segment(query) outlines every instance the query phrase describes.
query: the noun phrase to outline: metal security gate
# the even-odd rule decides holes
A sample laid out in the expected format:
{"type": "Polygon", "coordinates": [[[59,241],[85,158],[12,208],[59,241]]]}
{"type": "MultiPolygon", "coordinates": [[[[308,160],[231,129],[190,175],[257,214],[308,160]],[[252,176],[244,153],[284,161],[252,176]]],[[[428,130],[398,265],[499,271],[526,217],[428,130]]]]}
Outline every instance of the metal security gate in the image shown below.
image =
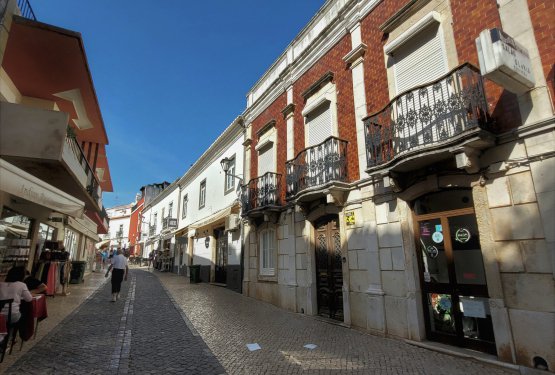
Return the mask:
{"type": "Polygon", "coordinates": [[[338,217],[336,215],[326,217],[315,224],[315,250],[316,266],[317,294],[318,314],[324,317],[344,321],[342,288],[343,284],[341,243],[338,217]]]}
{"type": "Polygon", "coordinates": [[[217,283],[221,283],[225,284],[227,279],[228,249],[228,240],[227,236],[223,228],[215,231],[216,237],[216,247],[215,270],[215,277],[214,281],[217,283]]]}

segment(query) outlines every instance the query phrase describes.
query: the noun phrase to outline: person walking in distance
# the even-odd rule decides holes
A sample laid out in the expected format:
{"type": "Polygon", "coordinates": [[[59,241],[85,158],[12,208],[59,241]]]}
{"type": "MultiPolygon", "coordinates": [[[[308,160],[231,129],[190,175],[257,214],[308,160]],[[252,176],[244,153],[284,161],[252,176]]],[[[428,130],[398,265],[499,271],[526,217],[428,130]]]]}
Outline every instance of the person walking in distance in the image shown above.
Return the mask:
{"type": "Polygon", "coordinates": [[[107,278],[111,270],[112,272],[111,282],[112,288],[112,302],[115,302],[119,297],[121,286],[122,280],[127,280],[128,270],[128,261],[119,248],[116,253],[111,260],[111,265],[105,275],[107,278]]]}

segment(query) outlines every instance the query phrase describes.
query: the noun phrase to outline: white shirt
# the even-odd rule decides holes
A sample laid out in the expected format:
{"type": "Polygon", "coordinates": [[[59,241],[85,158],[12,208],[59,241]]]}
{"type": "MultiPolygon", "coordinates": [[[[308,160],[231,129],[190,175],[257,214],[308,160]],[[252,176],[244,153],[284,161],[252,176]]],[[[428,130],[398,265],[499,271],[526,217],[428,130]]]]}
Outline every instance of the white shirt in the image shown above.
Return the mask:
{"type": "Polygon", "coordinates": [[[126,268],[128,264],[128,260],[127,259],[123,254],[119,254],[119,255],[114,256],[111,261],[111,265],[112,264],[114,269],[124,269],[126,268]]]}
{"type": "MultiPolygon", "coordinates": [[[[25,283],[17,281],[15,282],[0,282],[0,299],[14,299],[12,306],[12,314],[20,311],[19,307],[22,299],[23,300],[28,302],[32,301],[33,298],[27,287],[25,283]]],[[[3,315],[7,315],[9,306],[6,304],[1,312],[3,315]]]]}

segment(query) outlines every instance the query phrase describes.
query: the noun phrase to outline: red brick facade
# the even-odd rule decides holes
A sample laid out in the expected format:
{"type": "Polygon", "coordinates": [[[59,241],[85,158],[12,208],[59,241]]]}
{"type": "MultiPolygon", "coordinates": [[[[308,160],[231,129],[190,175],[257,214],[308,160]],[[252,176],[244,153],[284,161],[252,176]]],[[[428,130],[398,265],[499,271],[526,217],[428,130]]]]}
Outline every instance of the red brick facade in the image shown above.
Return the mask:
{"type": "Polygon", "coordinates": [[[275,172],[282,175],[281,190],[282,188],[281,197],[283,202],[285,198],[285,181],[286,173],[285,166],[287,159],[287,133],[286,122],[281,111],[286,107],[287,99],[285,91],[267,108],[255,119],[252,122],[252,134],[251,155],[250,168],[251,178],[258,178],[258,153],[255,149],[258,141],[258,137],[257,133],[267,124],[271,121],[275,119],[275,126],[277,133],[275,146],[277,151],[276,163],[277,169],[275,172]]]}
{"type": "Polygon", "coordinates": [[[336,87],[337,101],[337,118],[339,137],[349,142],[347,149],[347,153],[348,167],[347,171],[349,181],[359,180],[357,146],[352,77],[352,73],[342,58],[350,52],[351,48],[350,35],[345,35],[342,39],[304,74],[294,83],[293,90],[293,100],[296,105],[294,119],[295,127],[294,131],[295,143],[295,155],[305,148],[304,125],[304,119],[302,113],[306,102],[301,94],[328,72],[330,71],[334,74],[333,81],[336,87]]]}
{"type": "MultiPolygon", "coordinates": [[[[328,72],[332,72],[337,94],[337,109],[339,132],[339,137],[348,141],[348,171],[349,181],[359,180],[354,102],[351,70],[342,59],[352,48],[349,34],[346,34],[339,42],[311,67],[293,84],[294,122],[294,152],[295,156],[305,148],[305,132],[302,111],[305,105],[304,92],[328,72]]],[[[369,46],[364,56],[364,77],[368,114],[376,113],[389,103],[389,93],[386,66],[383,48],[389,37],[378,28],[407,3],[401,0],[383,1],[361,21],[362,42],[369,46]]],[[[481,31],[489,28],[502,27],[496,1],[468,0],[453,0],[450,2],[453,21],[452,25],[459,65],[466,62],[479,66],[475,41],[481,31]]],[[[543,65],[549,88],[553,97],[555,88],[553,62],[555,58],[555,28],[553,24],[555,17],[555,3],[551,0],[529,0],[530,12],[543,65]]],[[[513,129],[522,123],[516,95],[511,93],[486,78],[485,87],[490,113],[495,121],[493,132],[500,133],[513,129]]],[[[278,171],[285,179],[285,166],[287,145],[286,136],[286,124],[280,111],[286,106],[286,94],[284,93],[253,121],[253,147],[251,161],[251,171],[253,178],[257,170],[257,154],[253,148],[256,144],[255,133],[270,120],[275,119],[278,133],[277,156],[278,171]]]]}

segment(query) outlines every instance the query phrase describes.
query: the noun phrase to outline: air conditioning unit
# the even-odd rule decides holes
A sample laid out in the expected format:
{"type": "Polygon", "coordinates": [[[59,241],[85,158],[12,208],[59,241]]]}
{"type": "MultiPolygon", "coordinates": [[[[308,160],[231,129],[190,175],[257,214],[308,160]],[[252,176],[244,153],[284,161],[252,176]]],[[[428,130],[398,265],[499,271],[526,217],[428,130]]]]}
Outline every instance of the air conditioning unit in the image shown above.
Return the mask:
{"type": "Polygon", "coordinates": [[[229,214],[225,219],[225,231],[233,231],[239,229],[240,221],[239,215],[237,214],[229,214]]]}

